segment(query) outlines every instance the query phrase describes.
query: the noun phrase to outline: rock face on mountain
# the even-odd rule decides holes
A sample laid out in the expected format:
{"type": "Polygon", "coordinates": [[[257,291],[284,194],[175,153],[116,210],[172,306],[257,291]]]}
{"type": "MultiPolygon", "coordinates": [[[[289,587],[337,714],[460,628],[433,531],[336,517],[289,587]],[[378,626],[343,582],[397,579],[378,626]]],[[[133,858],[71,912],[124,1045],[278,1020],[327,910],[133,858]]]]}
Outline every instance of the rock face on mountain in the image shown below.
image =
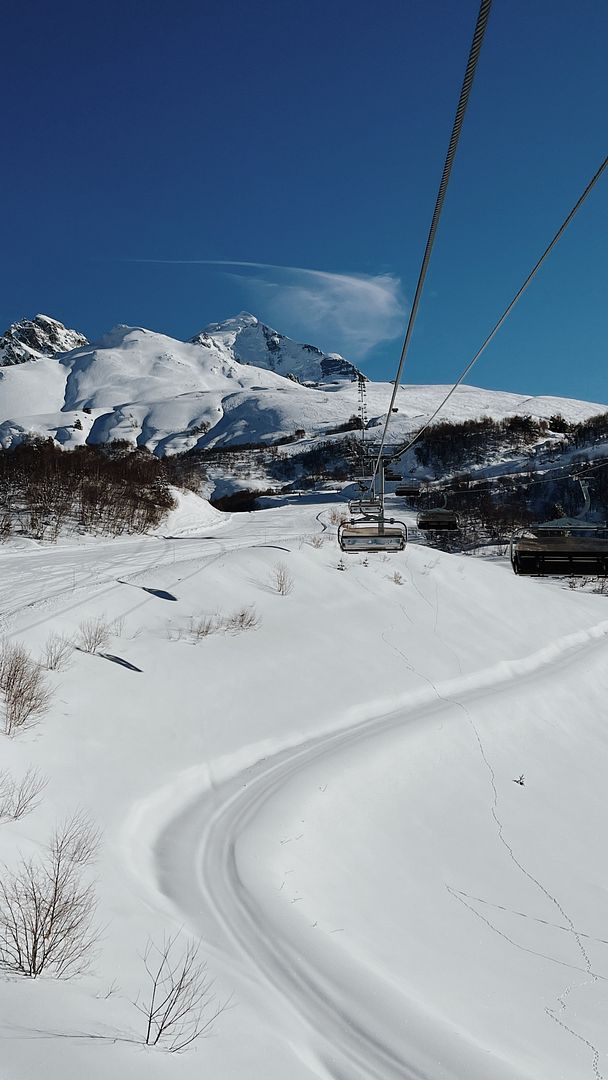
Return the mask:
{"type": "Polygon", "coordinates": [[[262,323],[254,316],[246,312],[242,312],[237,316],[219,323],[212,323],[190,340],[206,348],[214,347],[240,363],[259,367],[307,384],[348,381],[356,380],[359,374],[358,369],[339,354],[323,352],[315,346],[295,342],[262,323]]]}
{"type": "Polygon", "coordinates": [[[32,320],[24,319],[17,323],[12,324],[0,338],[0,367],[6,367],[45,357],[53,357],[87,344],[87,338],[76,330],[66,328],[63,324],[43,314],[39,314],[32,320]]]}

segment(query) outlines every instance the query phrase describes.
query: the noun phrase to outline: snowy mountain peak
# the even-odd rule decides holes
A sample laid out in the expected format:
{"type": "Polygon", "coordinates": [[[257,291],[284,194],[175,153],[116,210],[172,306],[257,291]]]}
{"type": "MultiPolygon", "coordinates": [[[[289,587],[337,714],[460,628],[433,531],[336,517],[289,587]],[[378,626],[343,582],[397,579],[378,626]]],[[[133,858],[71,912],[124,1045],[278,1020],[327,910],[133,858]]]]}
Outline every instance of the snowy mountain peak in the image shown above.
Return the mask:
{"type": "Polygon", "coordinates": [[[62,323],[43,314],[38,314],[33,320],[25,319],[11,325],[0,338],[0,367],[11,366],[44,357],[54,357],[70,351],[87,343],[87,338],[76,330],[66,328],[62,323]]]}
{"type": "Polygon", "coordinates": [[[202,333],[207,335],[224,334],[232,332],[237,333],[246,328],[260,325],[259,319],[251,313],[242,310],[238,315],[217,323],[212,323],[207,326],[202,333]]]}
{"type": "Polygon", "coordinates": [[[337,353],[325,353],[313,345],[297,343],[265,324],[249,312],[243,312],[220,323],[212,323],[191,339],[192,343],[208,348],[214,347],[240,363],[259,367],[287,377],[294,377],[302,383],[314,383],[355,380],[359,373],[357,368],[337,353]]]}

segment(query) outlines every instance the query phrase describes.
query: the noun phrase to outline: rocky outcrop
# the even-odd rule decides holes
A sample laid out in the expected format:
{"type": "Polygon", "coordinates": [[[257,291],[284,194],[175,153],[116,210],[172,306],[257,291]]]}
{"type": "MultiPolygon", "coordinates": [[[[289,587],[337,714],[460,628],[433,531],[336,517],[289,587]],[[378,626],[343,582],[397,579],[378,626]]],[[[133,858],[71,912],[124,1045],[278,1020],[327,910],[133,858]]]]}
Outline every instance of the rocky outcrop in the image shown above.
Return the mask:
{"type": "Polygon", "coordinates": [[[63,324],[43,314],[38,314],[33,320],[25,319],[11,325],[0,338],[0,367],[9,366],[37,360],[43,357],[52,357],[66,353],[87,343],[87,338],[76,330],[66,328],[63,324]]]}

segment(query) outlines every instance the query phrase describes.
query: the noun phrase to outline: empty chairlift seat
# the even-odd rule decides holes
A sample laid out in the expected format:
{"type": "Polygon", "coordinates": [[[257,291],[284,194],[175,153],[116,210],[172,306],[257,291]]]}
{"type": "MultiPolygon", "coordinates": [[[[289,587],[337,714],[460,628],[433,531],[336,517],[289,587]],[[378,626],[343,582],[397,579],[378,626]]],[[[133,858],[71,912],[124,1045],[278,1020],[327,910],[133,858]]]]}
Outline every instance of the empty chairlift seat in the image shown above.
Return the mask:
{"type": "Polygon", "coordinates": [[[607,526],[578,522],[568,526],[535,525],[515,535],[511,541],[511,561],[514,572],[521,575],[608,575],[608,530],[607,526]]]}
{"type": "Polygon", "coordinates": [[[345,552],[390,551],[399,551],[405,548],[407,540],[407,529],[404,523],[391,521],[364,521],[358,520],[340,524],[338,532],[338,540],[340,548],[345,552]]]}
{"type": "Polygon", "coordinates": [[[436,508],[419,512],[417,519],[417,526],[419,530],[424,532],[445,531],[455,531],[459,529],[459,521],[457,515],[452,511],[445,508],[436,508]]]}
{"type": "Polygon", "coordinates": [[[395,487],[395,496],[402,497],[417,498],[420,493],[420,483],[415,480],[405,480],[395,487]]]}
{"type": "Polygon", "coordinates": [[[366,518],[377,518],[381,516],[382,512],[382,504],[379,499],[367,498],[362,498],[349,501],[348,505],[350,514],[354,516],[360,515],[366,518]]]}

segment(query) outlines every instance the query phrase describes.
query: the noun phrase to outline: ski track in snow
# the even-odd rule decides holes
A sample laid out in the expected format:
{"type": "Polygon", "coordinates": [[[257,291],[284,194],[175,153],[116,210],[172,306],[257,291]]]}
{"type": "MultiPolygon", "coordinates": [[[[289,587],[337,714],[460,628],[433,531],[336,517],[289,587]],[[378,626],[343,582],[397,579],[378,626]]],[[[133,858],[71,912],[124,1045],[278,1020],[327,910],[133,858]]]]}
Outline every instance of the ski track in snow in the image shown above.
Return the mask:
{"type": "MultiPolygon", "coordinates": [[[[391,1044],[390,1031],[377,1031],[358,1002],[350,1012],[329,974],[317,969],[276,928],[238,875],[237,841],[263,805],[294,778],[317,761],[331,759],[347,748],[403,726],[413,715],[405,708],[389,715],[373,716],[348,728],[335,730],[278,753],[211,788],[176,817],[166,822],[156,841],[157,872],[160,888],[193,926],[204,903],[246,966],[252,963],[281,1003],[289,1002],[297,1027],[304,1023],[315,1049],[312,1066],[315,1075],[333,1080],[426,1080],[428,1073],[418,1060],[404,1060],[402,1047],[391,1044]]],[[[409,567],[409,581],[428,609],[434,635],[443,648],[453,656],[459,671],[446,692],[415,666],[390,638],[397,632],[393,625],[382,631],[382,640],[429,689],[433,697],[413,710],[418,717],[457,707],[472,729],[491,788],[490,810],[498,839],[516,868],[560,914],[560,924],[538,919],[571,935],[580,960],[570,964],[522,945],[501,930],[472,905],[489,903],[445,884],[450,895],[490,929],[518,948],[587,976],[568,983],[553,1006],[545,1006],[546,1016],[589,1050],[594,1080],[605,1080],[599,1066],[600,1050],[568,1023],[567,1011],[574,997],[606,976],[594,970],[583,940],[591,937],[579,929],[556,895],[520,861],[504,833],[494,770],[466,701],[502,692],[518,681],[546,679],[554,667],[575,661],[608,636],[608,622],[557,641],[529,659],[502,664],[472,676],[463,676],[459,655],[440,635],[439,589],[435,580],[432,599],[424,593],[409,567]]],[[[49,620],[133,583],[160,568],[175,567],[174,584],[199,573],[234,550],[246,547],[278,547],[299,540],[301,531],[285,534],[285,527],[271,529],[260,544],[260,532],[243,530],[232,537],[162,539],[113,545],[102,557],[92,549],[90,565],[73,569],[65,549],[25,558],[28,568],[18,580],[23,601],[10,609],[0,592],[1,630],[7,636],[22,633],[49,620]],[[190,574],[179,576],[180,563],[191,563],[195,557],[198,565],[190,574]],[[44,586],[40,587],[40,566],[44,559],[44,586]]],[[[148,595],[123,611],[125,615],[154,600],[148,595]]],[[[327,528],[320,514],[316,518],[324,533],[327,528]]]]}
{"type": "MultiPolygon", "coordinates": [[[[203,901],[245,962],[253,962],[269,986],[290,1003],[316,1043],[320,1075],[338,1080],[424,1080],[430,1074],[414,1060],[404,1060],[400,1049],[376,1033],[359,1009],[348,1015],[340,995],[327,973],[314,969],[270,921],[238,875],[237,841],[261,807],[293,778],[320,759],[331,758],[359,741],[372,739],[403,725],[411,716],[405,708],[396,713],[372,718],[347,729],[331,732],[265,759],[203,795],[161,832],[156,847],[158,881],[162,891],[194,926],[203,901]]],[[[539,952],[534,955],[588,975],[587,980],[569,983],[558,997],[557,1006],[544,1008],[547,1016],[590,1050],[594,1080],[605,1080],[599,1068],[600,1050],[557,1014],[556,1007],[565,1015],[569,995],[607,977],[594,972],[579,930],[556,896],[522,864],[506,837],[499,813],[495,774],[465,700],[497,695],[518,681],[546,679],[552,668],[574,661],[608,635],[608,623],[602,623],[587,632],[574,634],[553,643],[533,657],[463,677],[459,659],[452,648],[461,673],[444,694],[432,680],[412,665],[405,654],[387,638],[395,627],[388,627],[381,636],[387,646],[399,654],[410,670],[428,684],[436,700],[415,709],[417,717],[450,707],[460,709],[473,731],[492,789],[491,813],[500,842],[519,873],[529,880],[559,913],[583,963],[570,964],[539,952]],[[456,698],[451,688],[454,682],[462,682],[463,690],[456,698]]],[[[465,895],[446,884],[449,894],[515,947],[534,953],[498,930],[465,900],[465,895]]],[[[434,601],[423,595],[412,574],[411,583],[429,609],[438,640],[439,599],[436,585],[434,601]]]]}
{"type": "MultiPolygon", "coordinates": [[[[486,751],[478,728],[465,704],[452,695],[446,696],[442,695],[433,681],[410,664],[406,655],[383,635],[383,639],[387,645],[400,655],[410,671],[426,681],[430,685],[440,701],[453,705],[461,710],[474,734],[482,760],[489,776],[492,792],[491,814],[496,826],[498,838],[517,870],[523,874],[559,912],[567,926],[563,927],[572,935],[583,962],[583,967],[559,961],[552,957],[523,946],[498,929],[465,900],[463,893],[446,884],[447,891],[456,900],[461,903],[492,930],[519,949],[575,970],[584,972],[590,977],[582,983],[569,983],[556,1000],[563,1013],[567,1008],[566,1000],[573,991],[582,991],[585,987],[607,978],[593,971],[590,958],[581,939],[589,935],[581,933],[556,896],[522,864],[506,837],[503,823],[498,812],[499,799],[495,773],[486,751]]],[[[546,1005],[545,1010],[547,1016],[589,1049],[592,1054],[591,1066],[595,1080],[605,1080],[599,1068],[600,1050],[561,1018],[554,1010],[546,1005]]],[[[424,602],[434,610],[433,632],[446,648],[445,643],[438,633],[439,595],[437,582],[435,581],[435,605],[426,598],[416,583],[414,574],[410,572],[410,583],[424,602]]],[[[450,649],[457,660],[461,676],[463,670],[455,650],[450,649]]],[[[427,572],[434,567],[430,563],[427,572]]]]}

